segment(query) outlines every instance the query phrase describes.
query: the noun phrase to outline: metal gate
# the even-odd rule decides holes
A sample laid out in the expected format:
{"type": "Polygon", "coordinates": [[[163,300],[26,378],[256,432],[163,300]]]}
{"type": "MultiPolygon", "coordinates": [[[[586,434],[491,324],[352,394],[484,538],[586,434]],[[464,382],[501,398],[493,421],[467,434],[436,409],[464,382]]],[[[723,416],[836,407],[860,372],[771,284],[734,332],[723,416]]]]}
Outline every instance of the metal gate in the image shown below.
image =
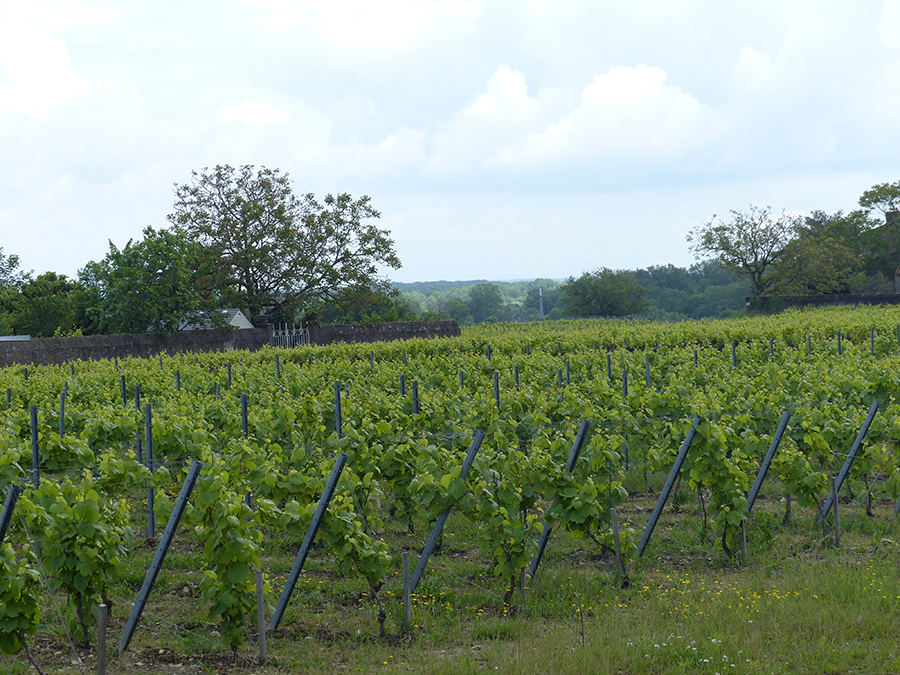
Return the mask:
{"type": "Polygon", "coordinates": [[[273,338],[274,346],[278,347],[291,348],[302,345],[310,345],[310,339],[309,329],[302,326],[290,325],[285,324],[283,325],[276,325],[273,332],[273,338]]]}

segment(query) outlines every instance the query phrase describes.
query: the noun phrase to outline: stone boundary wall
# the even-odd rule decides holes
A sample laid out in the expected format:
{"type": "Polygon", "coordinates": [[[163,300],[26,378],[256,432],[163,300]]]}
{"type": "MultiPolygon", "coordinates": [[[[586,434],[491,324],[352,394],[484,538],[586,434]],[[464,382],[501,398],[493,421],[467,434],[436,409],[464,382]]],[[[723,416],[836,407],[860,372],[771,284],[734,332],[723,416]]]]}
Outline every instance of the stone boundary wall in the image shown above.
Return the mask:
{"type": "Polygon", "coordinates": [[[900,304],[900,294],[832,294],[830,295],[793,296],[780,296],[746,297],[746,306],[749,311],[775,312],[790,308],[816,307],[838,305],[891,305],[900,304]]]}
{"type": "Polygon", "coordinates": [[[395,322],[391,323],[318,325],[310,326],[310,340],[312,344],[323,345],[341,342],[348,343],[389,341],[422,338],[460,337],[461,329],[455,320],[443,321],[395,322]]]}
{"type": "Polygon", "coordinates": [[[235,349],[255,351],[271,343],[272,328],[268,326],[263,328],[229,331],[187,331],[175,333],[166,337],[157,334],[103,335],[60,338],[36,338],[26,341],[0,342],[0,368],[18,364],[32,364],[37,365],[60,364],[77,360],[95,360],[134,357],[145,358],[161,354],[174,354],[192,352],[228,351],[235,349]]]}
{"type": "MultiPolygon", "coordinates": [[[[188,331],[178,332],[166,337],[156,334],[106,335],[59,338],[37,338],[19,341],[0,341],[0,367],[31,364],[38,365],[60,364],[78,360],[95,360],[134,357],[143,358],[164,354],[242,350],[255,351],[273,343],[273,327],[269,325],[263,328],[228,331],[188,331]]],[[[310,327],[311,344],[321,345],[339,342],[369,342],[441,337],[457,337],[462,333],[456,321],[440,321],[314,326],[310,327]]]]}

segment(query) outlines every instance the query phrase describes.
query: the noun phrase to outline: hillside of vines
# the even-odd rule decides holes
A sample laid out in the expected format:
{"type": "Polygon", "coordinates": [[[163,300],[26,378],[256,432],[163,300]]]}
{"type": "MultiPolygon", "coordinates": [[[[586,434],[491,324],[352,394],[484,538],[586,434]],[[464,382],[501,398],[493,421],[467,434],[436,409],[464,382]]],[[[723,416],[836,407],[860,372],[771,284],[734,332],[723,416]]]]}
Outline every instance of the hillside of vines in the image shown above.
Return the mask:
{"type": "Polygon", "coordinates": [[[284,579],[266,568],[272,550],[295,552],[303,539],[338,456],[348,459],[314,544],[334,562],[328,574],[356,585],[382,638],[411,630],[392,613],[400,554],[385,533],[405,532],[414,563],[437,519],[449,509],[470,535],[485,576],[499,587],[498,611],[509,613],[523,584],[540,584],[542,573],[531,566],[541,534],[548,527],[593,560],[607,560],[618,544],[628,565],[634,565],[648,513],[628,507],[636,493],[654,494],[692,428],[694,435],[678,484],[701,505],[707,557],[738,563],[735,541],[752,517],[746,497],[785,412],[791,419],[768,473],[767,489],[786,521],[793,503],[800,513],[822,514],[829,491],[875,402],[879,405],[843,489],[871,513],[874,504],[893,504],[900,496],[900,309],[896,308],[864,307],[800,312],[735,320],[686,322],[566,321],[469,327],[460,338],[360,345],[335,345],[8,368],[0,374],[0,482],[4,498],[18,485],[22,490],[0,550],[4,572],[0,581],[0,651],[21,654],[59,618],[47,615],[46,591],[58,598],[70,639],[81,646],[93,643],[100,604],[111,606],[121,625],[140,586],[140,575],[128,569],[129,557],[157,541],[192,466],[199,462],[199,476],[178,530],[193,541],[199,570],[191,591],[224,650],[248,651],[257,609],[255,570],[265,571],[265,613],[270,617],[284,579]],[[590,430],[577,462],[565,467],[580,427],[586,419],[590,430]],[[481,442],[467,475],[461,470],[477,436],[481,442]],[[612,527],[613,508],[622,513],[616,538],[612,527]]]}

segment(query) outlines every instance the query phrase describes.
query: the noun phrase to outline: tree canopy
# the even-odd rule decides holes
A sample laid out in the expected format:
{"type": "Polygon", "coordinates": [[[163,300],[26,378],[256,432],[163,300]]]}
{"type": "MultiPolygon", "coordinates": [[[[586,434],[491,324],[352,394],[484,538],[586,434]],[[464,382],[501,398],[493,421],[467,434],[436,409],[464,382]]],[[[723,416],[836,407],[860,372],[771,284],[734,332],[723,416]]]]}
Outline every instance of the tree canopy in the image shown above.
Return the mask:
{"type": "Polygon", "coordinates": [[[396,269],[401,266],[388,232],[370,223],[381,216],[367,195],[356,199],[347,194],[326,195],[320,203],[313,194],[294,195],[288,174],[264,167],[220,165],[193,172],[191,183],[175,187],[176,201],[169,220],[177,229],[202,245],[202,256],[210,271],[203,282],[205,295],[219,297],[224,304],[244,307],[253,321],[264,315],[272,320],[294,320],[301,311],[312,311],[324,302],[351,290],[380,292],[389,290],[389,281],[378,276],[378,265],[396,269]]]}
{"type": "Polygon", "coordinates": [[[564,314],[568,316],[622,316],[642,313],[649,309],[648,292],[646,288],[636,281],[632,275],[624,271],[614,271],[608,268],[600,268],[594,271],[584,273],[578,278],[571,277],[560,287],[561,299],[564,306],[564,314]]]}
{"type": "Polygon", "coordinates": [[[25,280],[27,274],[17,271],[20,263],[19,256],[11,254],[7,256],[3,254],[3,248],[0,246],[0,289],[11,287],[19,287],[25,280]]]}
{"type": "Polygon", "coordinates": [[[136,242],[131,239],[121,251],[110,241],[110,250],[101,262],[90,261],[78,274],[85,289],[85,297],[81,299],[81,319],[95,332],[110,334],[152,331],[166,334],[176,331],[180,323],[201,307],[201,299],[196,287],[197,263],[199,247],[182,232],[167,230],[155,231],[151,226],[144,229],[144,239],[136,242]]]}
{"type": "Polygon", "coordinates": [[[476,285],[469,289],[467,306],[475,323],[490,322],[495,322],[503,319],[502,313],[504,306],[504,298],[499,288],[495,284],[486,283],[476,285]]]}
{"type": "Polygon", "coordinates": [[[693,229],[686,237],[698,260],[713,258],[724,268],[750,277],[753,296],[763,295],[773,282],[770,273],[774,264],[781,258],[792,234],[799,225],[800,218],[782,213],[780,217],[773,219],[770,207],[760,208],[751,205],[747,212],[731,210],[731,221],[718,220],[715,214],[708,224],[693,229]]]}

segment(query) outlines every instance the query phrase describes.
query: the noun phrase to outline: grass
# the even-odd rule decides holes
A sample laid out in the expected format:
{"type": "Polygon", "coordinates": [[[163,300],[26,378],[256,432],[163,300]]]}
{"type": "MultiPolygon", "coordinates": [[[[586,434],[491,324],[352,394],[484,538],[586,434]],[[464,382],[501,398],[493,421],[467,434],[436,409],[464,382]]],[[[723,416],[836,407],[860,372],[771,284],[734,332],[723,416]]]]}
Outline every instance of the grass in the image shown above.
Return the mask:
{"type": "MultiPolygon", "coordinates": [[[[364,583],[352,575],[337,575],[335,560],[318,547],[311,553],[279,630],[268,637],[269,663],[254,665],[255,645],[249,638],[239,652],[237,666],[208,620],[197,589],[201,573],[200,548],[187,531],[180,531],[129,651],[109,661],[108,673],[380,673],[400,671],[445,673],[496,672],[613,673],[900,673],[900,533],[887,498],[876,502],[876,519],[852,513],[853,505],[841,504],[843,532],[840,549],[824,536],[812,512],[795,507],[793,524],[781,526],[783,507],[774,484],[758,503],[748,528],[748,559],[742,564],[724,556],[712,531],[702,537],[696,496],[682,488],[679,512],[667,506],[643,559],[629,562],[629,587],[618,588],[611,559],[594,557],[584,542],[556,531],[535,580],[506,607],[501,600],[507,584],[491,575],[487,559],[474,547],[474,527],[462,518],[449,518],[442,548],[431,560],[413,602],[411,631],[403,632],[401,550],[420,548],[428,532],[389,526],[382,535],[394,554],[382,595],[388,617],[386,638],[380,638],[375,612],[364,583]]],[[[123,581],[112,591],[116,606],[108,634],[113,649],[153,553],[153,546],[140,546],[129,559],[123,581]]],[[[35,657],[46,673],[77,672],[72,651],[55,619],[54,604],[49,599],[44,614],[52,630],[33,638],[35,657]]],[[[272,536],[262,563],[273,589],[269,602],[274,605],[299,543],[272,536]]],[[[656,502],[654,495],[636,495],[621,514],[640,530],[656,502]]],[[[24,656],[0,658],[2,672],[27,672],[24,656]]],[[[81,651],[85,672],[95,667],[94,651],[81,651]]]]}

